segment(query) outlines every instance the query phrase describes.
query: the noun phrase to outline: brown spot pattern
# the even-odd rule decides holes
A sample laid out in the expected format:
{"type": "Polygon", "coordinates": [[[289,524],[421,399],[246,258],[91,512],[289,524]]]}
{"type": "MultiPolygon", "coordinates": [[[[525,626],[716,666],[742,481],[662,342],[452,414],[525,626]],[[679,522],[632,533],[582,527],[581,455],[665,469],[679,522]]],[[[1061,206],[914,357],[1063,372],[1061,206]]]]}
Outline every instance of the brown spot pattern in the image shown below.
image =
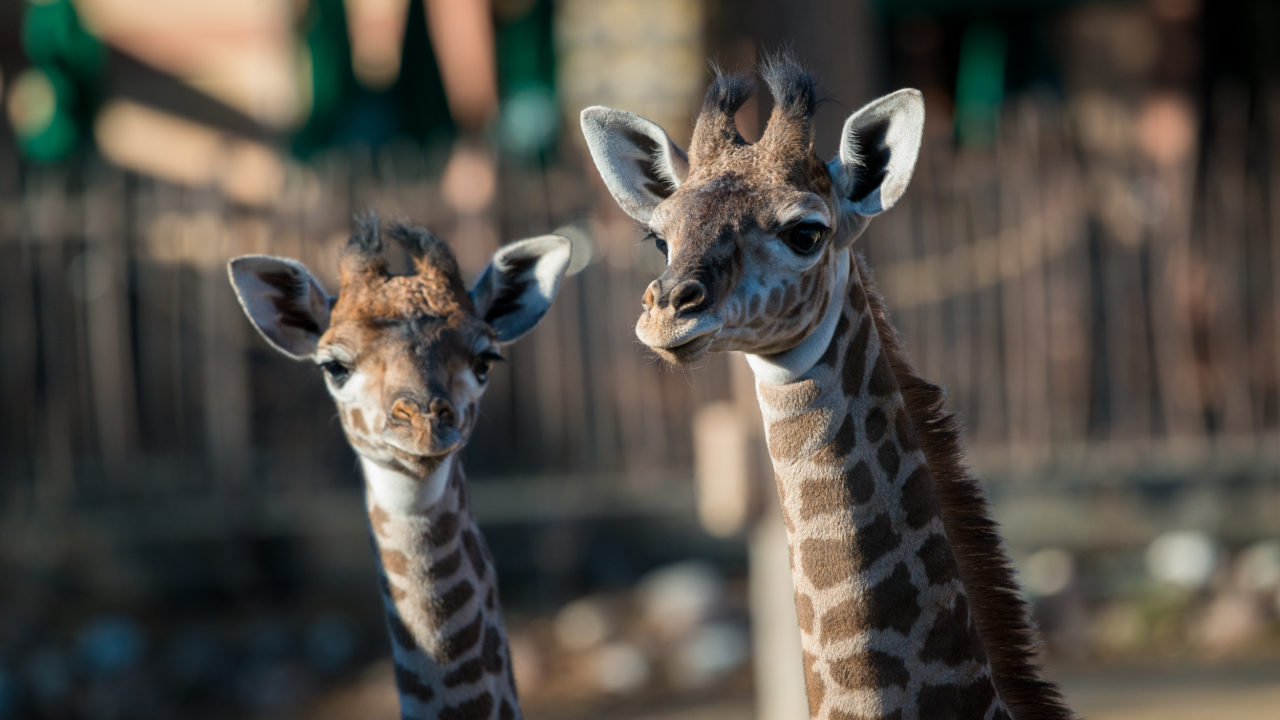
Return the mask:
{"type": "Polygon", "coordinates": [[[880,715],[870,716],[845,712],[834,708],[830,716],[831,720],[901,720],[902,715],[901,710],[896,710],[880,715]]]}
{"type": "Polygon", "coordinates": [[[483,619],[482,613],[477,613],[474,619],[465,626],[444,640],[444,654],[449,662],[455,661],[476,645],[480,639],[483,619]]]}
{"type": "Polygon", "coordinates": [[[481,656],[484,662],[485,670],[490,673],[500,673],[503,669],[504,663],[502,653],[502,637],[494,626],[486,626],[482,645],[481,656]]]}
{"type": "Polygon", "coordinates": [[[429,546],[441,547],[458,534],[459,523],[458,516],[454,513],[448,512],[442,514],[428,530],[426,539],[429,546]]]}
{"type": "Polygon", "coordinates": [[[977,659],[979,652],[974,645],[972,633],[966,631],[972,627],[966,598],[962,595],[957,597],[952,607],[938,613],[919,655],[920,659],[925,662],[938,661],[954,666],[969,660],[977,659]]]}
{"type": "Polygon", "coordinates": [[[438,622],[444,622],[466,606],[475,593],[475,589],[470,581],[463,579],[441,595],[436,605],[439,610],[438,622]]]}
{"type": "Polygon", "coordinates": [[[848,551],[849,543],[845,541],[814,538],[807,538],[801,543],[800,554],[804,574],[819,591],[848,580],[853,574],[855,570],[854,562],[848,551]]]}
{"type": "Polygon", "coordinates": [[[366,434],[368,433],[368,429],[365,423],[362,411],[358,408],[352,408],[349,415],[352,429],[359,433],[366,434]]]}
{"type": "Polygon", "coordinates": [[[897,391],[897,384],[883,354],[879,354],[877,358],[870,378],[867,384],[867,389],[870,394],[877,397],[887,396],[897,391]]]}
{"type": "Polygon", "coordinates": [[[802,652],[804,674],[806,679],[806,691],[809,704],[811,717],[817,717],[822,705],[825,694],[825,686],[821,676],[816,667],[816,658],[807,652],[802,652]]]}
{"type": "Polygon", "coordinates": [[[920,466],[907,477],[903,484],[900,502],[902,508],[906,514],[905,518],[908,525],[913,528],[920,528],[937,516],[938,510],[933,494],[932,482],[926,467],[920,466]]]}
{"type": "Polygon", "coordinates": [[[871,322],[864,316],[860,316],[858,329],[846,352],[845,368],[842,378],[842,388],[846,397],[852,397],[858,394],[862,387],[866,364],[867,344],[870,338],[871,322]]]}
{"type": "Polygon", "coordinates": [[[930,584],[939,584],[951,581],[956,577],[956,569],[954,559],[945,538],[937,533],[927,538],[921,546],[917,554],[921,561],[930,584]]]}
{"type": "MultiPolygon", "coordinates": [[[[852,654],[851,656],[829,662],[832,678],[838,683],[847,688],[855,690],[886,688],[892,686],[906,686],[909,676],[905,663],[900,659],[890,654],[875,650],[852,654]]],[[[934,718],[939,716],[922,713],[922,717],[934,718]]]]}
{"type": "Polygon", "coordinates": [[[439,720],[487,720],[492,712],[494,704],[494,699],[491,693],[485,692],[475,698],[458,704],[442,708],[439,714],[439,720]]]}
{"type": "Polygon", "coordinates": [[[467,530],[462,536],[463,545],[475,571],[478,577],[484,577],[487,567],[486,559],[479,542],[474,532],[467,530]]]}
{"type": "Polygon", "coordinates": [[[852,448],[856,446],[857,442],[856,423],[852,415],[847,415],[831,440],[820,447],[811,458],[812,462],[819,465],[838,465],[852,448]]]}
{"type": "Polygon", "coordinates": [[[796,590],[795,597],[799,627],[806,633],[812,632],[814,616],[814,610],[812,601],[806,594],[796,590]]]}
{"type": "Polygon", "coordinates": [[[446,687],[455,687],[459,685],[475,683],[482,679],[484,674],[483,669],[483,664],[481,658],[474,658],[463,663],[454,670],[445,676],[443,681],[446,687]]]}
{"type": "Polygon", "coordinates": [[[810,410],[776,421],[769,427],[768,444],[771,457],[778,460],[790,459],[799,455],[807,444],[814,439],[822,428],[822,411],[810,410]]]}
{"type": "Polygon", "coordinates": [[[393,549],[383,549],[380,554],[383,567],[389,574],[398,575],[403,575],[407,572],[408,560],[406,556],[400,551],[393,549]]]}
{"type": "Polygon", "coordinates": [[[921,690],[918,697],[920,717],[941,720],[965,720],[984,717],[995,698],[991,680],[987,675],[976,677],[969,685],[961,686],[952,684],[924,686],[921,690]]]}
{"type": "Polygon", "coordinates": [[[920,611],[916,588],[911,584],[909,570],[900,562],[893,572],[863,596],[848,598],[825,613],[821,621],[821,642],[826,645],[855,637],[868,627],[890,628],[905,635],[909,632],[920,611]]]}
{"type": "Polygon", "coordinates": [[[394,668],[394,673],[396,685],[400,694],[410,696],[424,704],[428,703],[435,697],[435,691],[430,687],[424,684],[416,674],[397,663],[394,668]]]}
{"type": "Polygon", "coordinates": [[[454,575],[460,569],[462,558],[462,552],[461,548],[457,548],[440,560],[431,564],[428,570],[428,578],[433,582],[438,582],[454,575]]]}
{"type": "Polygon", "coordinates": [[[900,465],[900,456],[897,447],[891,438],[880,446],[877,452],[877,460],[887,479],[890,483],[896,483],[897,476],[900,465]]]}
{"type": "Polygon", "coordinates": [[[867,415],[865,422],[865,429],[866,437],[873,443],[878,442],[884,435],[887,429],[888,423],[884,411],[880,406],[875,406],[867,415]]]}

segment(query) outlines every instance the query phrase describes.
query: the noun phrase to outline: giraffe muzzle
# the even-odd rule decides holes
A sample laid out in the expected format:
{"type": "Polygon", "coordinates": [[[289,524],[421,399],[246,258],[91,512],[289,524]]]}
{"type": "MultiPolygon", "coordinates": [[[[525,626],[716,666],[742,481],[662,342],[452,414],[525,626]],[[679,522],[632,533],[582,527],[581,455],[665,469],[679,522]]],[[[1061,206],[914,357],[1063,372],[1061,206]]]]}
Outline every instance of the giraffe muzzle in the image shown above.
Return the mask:
{"type": "Polygon", "coordinates": [[[458,449],[465,441],[457,414],[451,402],[444,397],[421,398],[408,394],[402,394],[393,401],[383,439],[394,451],[416,457],[436,457],[446,455],[458,449]]]}

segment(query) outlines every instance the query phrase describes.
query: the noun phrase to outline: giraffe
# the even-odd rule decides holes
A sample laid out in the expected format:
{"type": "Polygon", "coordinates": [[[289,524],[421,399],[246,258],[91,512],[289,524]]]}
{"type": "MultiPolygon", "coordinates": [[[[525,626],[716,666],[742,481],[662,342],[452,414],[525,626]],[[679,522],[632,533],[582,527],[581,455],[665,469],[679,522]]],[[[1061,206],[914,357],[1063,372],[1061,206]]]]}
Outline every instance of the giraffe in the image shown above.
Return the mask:
{"type": "Polygon", "coordinates": [[[624,211],[641,224],[668,262],[665,271],[646,288],[636,332],[642,342],[670,363],[686,365],[713,351],[743,351],[754,375],[787,536],[811,718],[830,720],[1059,720],[1072,717],[1055,685],[1040,677],[1034,631],[980,485],[965,471],[957,422],[944,408],[943,390],[916,375],[890,323],[866,263],[851,247],[872,217],[892,207],[904,193],[918,155],[924,120],[923,97],[917,90],[903,89],[873,101],[847,118],[836,157],[824,163],[814,151],[812,119],[816,103],[815,80],[792,57],[782,53],[763,62],[760,72],[775,101],[760,140],[749,144],[738,132],[733,115],[755,90],[751,76],[716,74],[696,121],[687,155],[658,125],[631,113],[597,106],[583,110],[581,120],[589,151],[610,193],[624,211]]]}
{"type": "Polygon", "coordinates": [[[348,442],[358,455],[364,477],[366,506],[393,652],[402,717],[469,720],[521,718],[491,556],[470,511],[459,452],[476,425],[478,403],[502,347],[528,332],[544,315],[557,291],[570,257],[569,240],[552,234],[501,247],[469,292],[464,285],[454,256],[446,244],[422,228],[394,224],[384,233],[406,250],[412,266],[410,274],[389,274],[383,235],[375,215],[364,216],[340,256],[340,290],[333,299],[307,269],[295,260],[258,255],[240,256],[229,263],[229,277],[245,313],[270,346],[292,358],[311,361],[322,369],[348,442]]]}

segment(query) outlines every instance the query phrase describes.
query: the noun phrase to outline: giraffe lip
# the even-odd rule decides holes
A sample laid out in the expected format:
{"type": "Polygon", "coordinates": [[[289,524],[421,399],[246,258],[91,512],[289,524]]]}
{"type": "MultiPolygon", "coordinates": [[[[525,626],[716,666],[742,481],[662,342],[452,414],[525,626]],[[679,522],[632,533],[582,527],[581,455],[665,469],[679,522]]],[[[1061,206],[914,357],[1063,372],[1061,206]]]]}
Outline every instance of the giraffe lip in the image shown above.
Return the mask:
{"type": "Polygon", "coordinates": [[[706,354],[718,332],[714,330],[694,337],[678,345],[662,347],[650,346],[653,351],[665,360],[672,363],[681,365],[691,363],[706,354]]]}
{"type": "Polygon", "coordinates": [[[402,461],[417,462],[429,462],[442,459],[460,449],[465,442],[460,433],[451,433],[456,435],[451,441],[446,444],[437,443],[435,438],[424,447],[410,447],[405,443],[392,438],[384,438],[384,442],[393,455],[402,461]]]}
{"type": "Polygon", "coordinates": [[[688,348],[697,347],[698,342],[708,343],[724,328],[724,321],[714,313],[704,313],[694,317],[675,319],[651,311],[641,315],[636,324],[635,331],[639,340],[655,351],[666,351],[674,353],[687,352],[688,348]]]}

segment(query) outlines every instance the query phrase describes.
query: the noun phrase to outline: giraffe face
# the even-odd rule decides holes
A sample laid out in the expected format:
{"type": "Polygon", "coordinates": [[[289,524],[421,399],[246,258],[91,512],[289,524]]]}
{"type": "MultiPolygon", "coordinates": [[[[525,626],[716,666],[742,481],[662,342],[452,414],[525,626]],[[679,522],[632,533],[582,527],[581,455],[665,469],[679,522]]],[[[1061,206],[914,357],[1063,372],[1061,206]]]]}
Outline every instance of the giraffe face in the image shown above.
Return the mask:
{"type": "Polygon", "coordinates": [[[502,359],[501,346],[522,336],[543,316],[556,292],[569,260],[569,241],[550,235],[510,244],[500,250],[469,292],[465,287],[452,252],[443,242],[420,228],[393,226],[387,233],[408,251],[413,270],[408,275],[389,274],[377,219],[365,220],[341,256],[339,296],[331,299],[305,267],[289,259],[245,255],[229,264],[232,283],[250,320],[274,347],[293,358],[311,360],[321,369],[350,444],[363,458],[380,466],[416,478],[424,478],[465,444],[476,422],[478,402],[486,387],[491,366],[502,359]]]}
{"type": "Polygon", "coordinates": [[[767,156],[742,158],[745,162],[697,172],[654,209],[647,224],[653,240],[669,261],[665,272],[648,286],[642,300],[644,310],[636,325],[637,336],[665,360],[687,364],[709,351],[735,350],[760,354],[778,352],[798,344],[821,319],[826,305],[833,265],[833,239],[839,222],[825,169],[817,162],[816,172],[746,173],[744,166],[760,167],[772,159],[767,156]]]}
{"type": "Polygon", "coordinates": [[[647,287],[636,331],[639,339],[668,361],[687,364],[709,351],[736,350],[769,357],[800,346],[821,325],[840,277],[841,259],[872,217],[893,205],[904,191],[914,166],[923,127],[923,103],[918,91],[904,90],[876,100],[847,118],[837,157],[824,164],[815,153],[811,128],[817,93],[811,75],[783,55],[766,63],[761,70],[776,103],[760,140],[748,144],[737,131],[733,116],[754,90],[754,81],[744,76],[718,76],[709,89],[687,155],[658,125],[630,113],[602,107],[586,108],[581,116],[588,147],[604,182],[623,210],[644,226],[669,261],[665,272],[647,287]]]}
{"type": "Polygon", "coordinates": [[[326,385],[337,406],[345,434],[355,450],[369,460],[416,477],[428,475],[443,459],[464,445],[474,427],[478,402],[486,386],[491,365],[503,359],[494,330],[461,302],[454,302],[452,311],[441,312],[440,303],[423,302],[430,295],[419,292],[420,277],[391,278],[371,287],[349,287],[345,281],[333,309],[330,326],[320,338],[313,359],[324,373],[326,385]]]}

